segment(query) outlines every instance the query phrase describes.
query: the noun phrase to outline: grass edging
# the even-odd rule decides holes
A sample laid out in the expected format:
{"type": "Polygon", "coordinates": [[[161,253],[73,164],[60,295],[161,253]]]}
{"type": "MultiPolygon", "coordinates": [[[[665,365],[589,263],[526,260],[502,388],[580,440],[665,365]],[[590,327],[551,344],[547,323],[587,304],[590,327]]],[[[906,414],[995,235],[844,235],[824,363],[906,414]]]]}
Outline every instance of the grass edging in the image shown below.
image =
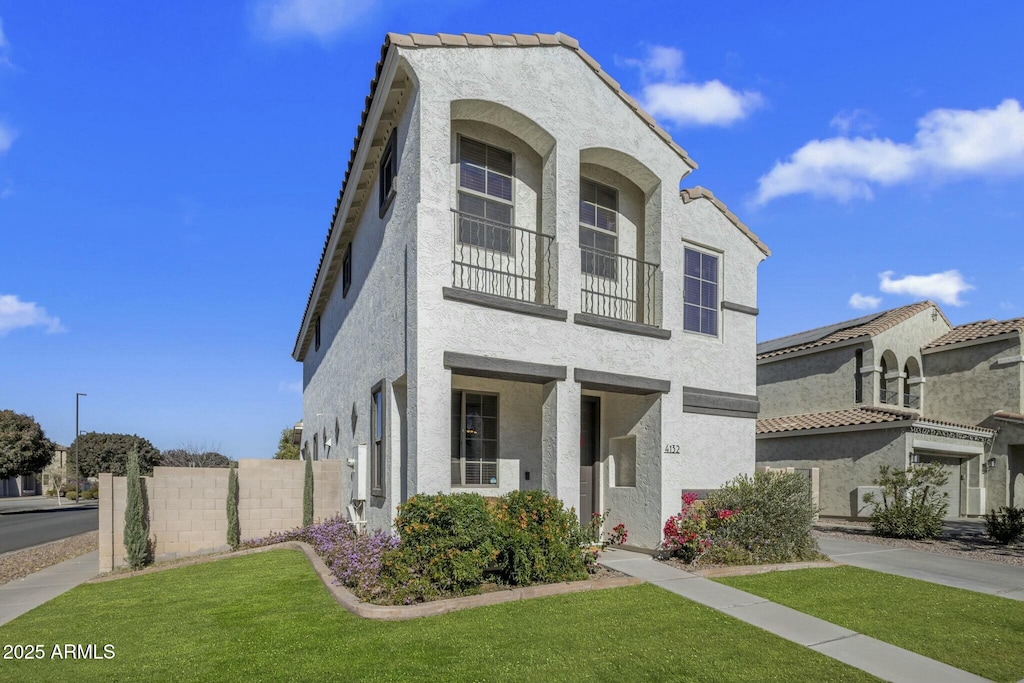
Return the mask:
{"type": "Polygon", "coordinates": [[[184,562],[149,568],[137,571],[109,574],[92,579],[87,583],[101,583],[252,554],[283,549],[302,550],[323,584],[337,603],[353,614],[368,619],[395,621],[445,614],[472,608],[534,598],[622,587],[644,583],[641,579],[633,577],[621,577],[538,585],[454,598],[445,599],[405,606],[376,605],[362,601],[344,587],[336,584],[330,570],[309,544],[301,541],[288,541],[277,544],[228,553],[190,559],[184,562]]]}
{"type": "Polygon", "coordinates": [[[826,568],[842,566],[841,563],[830,561],[807,561],[802,562],[755,565],[748,565],[729,567],[715,567],[706,569],[686,570],[693,574],[705,578],[712,578],[753,575],[773,572],[819,568],[826,568]]]}

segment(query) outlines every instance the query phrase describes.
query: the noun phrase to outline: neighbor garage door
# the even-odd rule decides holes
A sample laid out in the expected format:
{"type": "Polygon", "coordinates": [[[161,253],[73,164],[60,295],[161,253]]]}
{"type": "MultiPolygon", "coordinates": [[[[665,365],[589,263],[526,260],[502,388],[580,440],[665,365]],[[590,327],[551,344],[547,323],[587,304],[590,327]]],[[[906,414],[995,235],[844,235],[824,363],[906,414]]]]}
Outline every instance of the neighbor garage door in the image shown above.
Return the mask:
{"type": "Polygon", "coordinates": [[[949,494],[947,500],[948,505],[946,519],[955,519],[959,517],[961,508],[960,500],[961,480],[960,476],[962,459],[953,457],[932,456],[920,454],[921,463],[934,462],[940,463],[948,475],[948,480],[942,490],[949,494]]]}

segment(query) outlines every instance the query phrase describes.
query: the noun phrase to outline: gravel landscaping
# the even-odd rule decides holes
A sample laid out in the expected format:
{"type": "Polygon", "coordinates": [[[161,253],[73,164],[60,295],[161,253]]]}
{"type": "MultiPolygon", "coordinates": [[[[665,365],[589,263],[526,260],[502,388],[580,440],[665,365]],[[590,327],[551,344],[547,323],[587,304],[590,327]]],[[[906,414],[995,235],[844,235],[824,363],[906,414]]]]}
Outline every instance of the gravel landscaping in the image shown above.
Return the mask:
{"type": "Polygon", "coordinates": [[[0,556],[0,585],[19,579],[40,570],[98,549],[98,532],[93,531],[36,547],[13,552],[0,556]]]}
{"type": "Polygon", "coordinates": [[[970,559],[989,561],[1018,566],[1024,566],[1024,545],[1020,544],[1005,546],[991,540],[986,536],[984,524],[972,522],[957,522],[946,525],[943,537],[938,539],[918,541],[877,537],[872,534],[870,524],[863,522],[836,520],[820,520],[812,533],[815,537],[859,541],[897,548],[905,548],[970,559]]]}

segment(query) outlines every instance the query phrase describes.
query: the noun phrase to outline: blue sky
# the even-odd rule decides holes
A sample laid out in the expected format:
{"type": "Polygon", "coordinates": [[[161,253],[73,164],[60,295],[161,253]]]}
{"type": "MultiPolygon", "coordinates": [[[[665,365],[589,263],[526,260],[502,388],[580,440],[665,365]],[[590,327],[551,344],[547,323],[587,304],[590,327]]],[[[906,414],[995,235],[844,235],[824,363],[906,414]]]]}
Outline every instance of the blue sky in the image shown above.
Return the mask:
{"type": "Polygon", "coordinates": [[[301,418],[301,368],[289,358],[384,32],[564,32],[571,35],[662,123],[701,166],[683,184],[710,187],[775,251],[759,269],[759,340],[930,297],[938,300],[953,323],[1024,316],[1024,133],[1023,6],[1014,3],[890,2],[541,3],[273,0],[236,3],[0,2],[0,407],[34,414],[52,439],[68,443],[74,436],[74,393],[83,391],[81,429],[138,433],[162,448],[204,443],[232,457],[270,457],[281,428],[301,418]]]}

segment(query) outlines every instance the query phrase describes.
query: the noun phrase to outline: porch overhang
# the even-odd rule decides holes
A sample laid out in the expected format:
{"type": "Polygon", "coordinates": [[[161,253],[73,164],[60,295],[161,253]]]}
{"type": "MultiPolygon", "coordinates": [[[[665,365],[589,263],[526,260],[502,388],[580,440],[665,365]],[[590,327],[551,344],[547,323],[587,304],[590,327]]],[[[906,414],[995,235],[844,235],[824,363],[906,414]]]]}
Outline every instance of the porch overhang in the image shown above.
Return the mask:
{"type": "Polygon", "coordinates": [[[564,381],[567,377],[567,371],[565,366],[550,365],[445,351],[443,358],[444,367],[450,369],[454,374],[503,380],[543,384],[553,381],[564,381]]]}
{"type": "Polygon", "coordinates": [[[639,376],[605,372],[576,368],[574,372],[574,379],[583,389],[643,395],[669,393],[671,386],[670,381],[639,376]]]}

